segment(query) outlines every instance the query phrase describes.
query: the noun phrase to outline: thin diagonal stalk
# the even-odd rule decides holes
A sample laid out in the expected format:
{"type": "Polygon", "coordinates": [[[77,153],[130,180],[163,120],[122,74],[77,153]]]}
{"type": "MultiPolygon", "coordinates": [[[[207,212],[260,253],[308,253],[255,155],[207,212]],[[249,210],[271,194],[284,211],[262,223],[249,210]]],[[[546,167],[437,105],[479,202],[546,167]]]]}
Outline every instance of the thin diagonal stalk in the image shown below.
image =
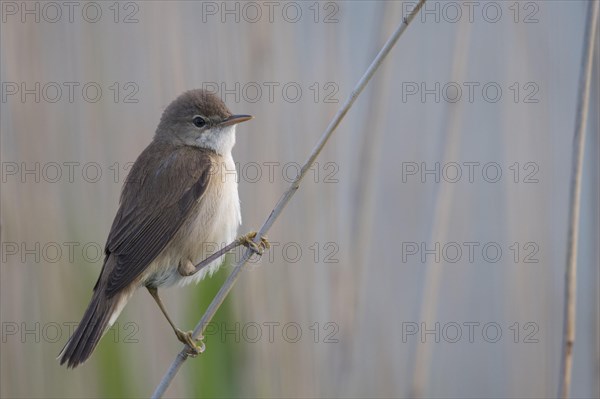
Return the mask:
{"type": "Polygon", "coordinates": [[[576,113],[575,130],[573,138],[569,212],[569,227],[567,239],[567,260],[565,278],[565,291],[563,329],[563,345],[561,349],[561,368],[559,378],[558,396],[562,398],[569,398],[573,360],[573,347],[575,339],[576,301],[577,280],[577,263],[580,211],[581,193],[581,182],[586,130],[588,116],[592,69],[599,9],[599,0],[589,1],[585,28],[581,71],[579,81],[578,100],[576,113]]]}
{"type": "MultiPolygon", "coordinates": [[[[256,236],[255,241],[257,245],[270,228],[298,189],[301,181],[311,167],[333,133],[390,51],[424,4],[425,0],[421,0],[393,33],[380,51],[345,102],[335,115],[304,164],[300,173],[283,194],[256,236]]],[[[243,267],[254,252],[248,248],[234,268],[199,322],[194,330],[193,336],[198,337],[203,331],[225,299],[239,275],[243,267]]],[[[162,397],[169,385],[188,356],[185,347],[176,357],[151,397],[158,398],[162,397]]]]}

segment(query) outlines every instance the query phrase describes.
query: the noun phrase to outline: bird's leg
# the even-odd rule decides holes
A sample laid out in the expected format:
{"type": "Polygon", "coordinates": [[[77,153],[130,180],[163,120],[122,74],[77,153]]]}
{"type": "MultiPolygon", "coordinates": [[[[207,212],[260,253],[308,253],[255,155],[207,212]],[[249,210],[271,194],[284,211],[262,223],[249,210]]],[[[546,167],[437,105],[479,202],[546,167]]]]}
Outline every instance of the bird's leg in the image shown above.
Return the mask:
{"type": "MultiPolygon", "coordinates": [[[[263,254],[265,249],[269,249],[270,245],[266,237],[262,236],[259,244],[257,244],[253,241],[258,233],[254,231],[241,236],[234,241],[208,257],[195,266],[187,264],[184,267],[180,262],[178,269],[179,274],[185,277],[193,275],[201,269],[233,249],[242,245],[249,248],[259,256],[263,254]],[[191,266],[196,269],[192,271],[191,266]]],[[[188,260],[188,262],[192,262],[188,260]]]]}
{"type": "Polygon", "coordinates": [[[179,341],[186,345],[189,349],[188,354],[193,357],[197,356],[199,354],[203,353],[205,349],[205,344],[201,341],[205,338],[201,336],[197,341],[199,341],[201,345],[199,347],[196,343],[192,335],[192,331],[184,332],[177,328],[174,324],[167,312],[158,294],[157,288],[153,287],[146,287],[156,302],[162,312],[173,329],[179,341]]]}
{"type": "Polygon", "coordinates": [[[180,275],[185,277],[190,276],[196,273],[196,268],[192,262],[192,261],[188,259],[185,262],[182,258],[178,266],[178,272],[180,275]]]}

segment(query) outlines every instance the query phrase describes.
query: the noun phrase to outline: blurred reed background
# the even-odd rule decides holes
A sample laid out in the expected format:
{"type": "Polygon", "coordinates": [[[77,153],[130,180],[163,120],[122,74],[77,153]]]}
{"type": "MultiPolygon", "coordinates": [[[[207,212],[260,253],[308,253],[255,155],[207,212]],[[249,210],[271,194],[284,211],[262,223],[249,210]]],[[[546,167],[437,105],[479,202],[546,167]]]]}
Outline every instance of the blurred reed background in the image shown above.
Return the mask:
{"type": "MultiPolygon", "coordinates": [[[[570,161],[586,1],[478,2],[470,16],[468,2],[436,2],[415,20],[349,114],[269,236],[278,245],[245,272],[206,333],[207,353],[186,363],[167,393],[168,397],[393,397],[553,397],[557,392],[560,357],[570,161]],[[500,180],[492,184],[483,178],[482,167],[493,162],[487,178],[501,170],[500,180]],[[435,254],[409,254],[412,243],[423,244],[435,254]],[[440,181],[420,169],[432,170],[440,162],[440,181]],[[477,243],[471,263],[466,244],[477,243]],[[498,246],[503,251],[497,263],[490,260],[498,246]],[[502,97],[494,103],[494,87],[502,88],[502,97]],[[454,99],[456,85],[463,89],[460,100],[454,99]],[[478,163],[469,182],[469,163],[478,163]],[[492,242],[487,260],[481,250],[492,242]],[[457,163],[463,175],[454,183],[457,163]],[[453,263],[458,245],[463,255],[453,263]],[[492,82],[486,98],[481,89],[492,82]],[[416,164],[419,174],[407,174],[416,164]]],[[[75,2],[71,22],[68,8],[59,2],[60,17],[47,2],[2,2],[0,78],[2,82],[1,123],[1,312],[0,393],[2,397],[140,397],[149,396],[181,347],[148,293],[140,289],[87,363],[72,371],[59,366],[55,359],[88,302],[102,263],[101,254],[128,166],[150,141],[163,109],[183,90],[215,86],[233,112],[254,114],[256,120],[240,126],[234,156],[240,165],[240,193],[244,223],[239,233],[258,228],[294,174],[294,162],[303,162],[328,122],[388,36],[415,2],[353,1],[323,2],[252,2],[147,1],[119,2],[75,2]],[[96,87],[103,92],[94,103],[96,87]]],[[[598,54],[597,50],[583,179],[577,324],[572,397],[600,397],[598,202],[598,54]]],[[[179,327],[192,329],[231,268],[227,267],[200,285],[162,291],[166,304],[179,327]]]]}

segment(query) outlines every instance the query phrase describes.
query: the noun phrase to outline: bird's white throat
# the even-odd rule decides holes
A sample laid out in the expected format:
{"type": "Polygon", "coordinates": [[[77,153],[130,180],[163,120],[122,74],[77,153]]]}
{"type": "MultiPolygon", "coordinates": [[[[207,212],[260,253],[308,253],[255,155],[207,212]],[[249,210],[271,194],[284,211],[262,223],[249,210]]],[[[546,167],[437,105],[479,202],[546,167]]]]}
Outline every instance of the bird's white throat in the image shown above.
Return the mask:
{"type": "Polygon", "coordinates": [[[236,141],[235,132],[236,125],[228,126],[222,128],[212,129],[206,132],[196,139],[197,145],[201,147],[211,149],[223,156],[230,155],[236,141]]]}

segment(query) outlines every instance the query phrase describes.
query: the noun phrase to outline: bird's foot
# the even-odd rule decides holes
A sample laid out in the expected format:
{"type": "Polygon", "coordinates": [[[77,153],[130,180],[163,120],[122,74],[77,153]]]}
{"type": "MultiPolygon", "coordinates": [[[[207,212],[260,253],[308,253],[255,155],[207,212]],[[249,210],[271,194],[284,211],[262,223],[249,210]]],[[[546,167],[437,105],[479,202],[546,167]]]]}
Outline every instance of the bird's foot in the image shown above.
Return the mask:
{"type": "Polygon", "coordinates": [[[204,337],[202,335],[198,340],[194,340],[192,333],[192,331],[184,332],[176,328],[175,332],[179,341],[186,345],[188,350],[188,356],[195,357],[205,351],[205,345],[203,341],[204,337]],[[201,344],[199,346],[195,343],[198,342],[201,344]]]}
{"type": "Polygon", "coordinates": [[[246,234],[242,236],[238,239],[241,245],[243,245],[248,248],[252,250],[256,255],[262,256],[265,250],[270,248],[270,244],[268,240],[265,236],[261,236],[260,242],[258,244],[253,241],[258,233],[255,231],[246,234]]]}

